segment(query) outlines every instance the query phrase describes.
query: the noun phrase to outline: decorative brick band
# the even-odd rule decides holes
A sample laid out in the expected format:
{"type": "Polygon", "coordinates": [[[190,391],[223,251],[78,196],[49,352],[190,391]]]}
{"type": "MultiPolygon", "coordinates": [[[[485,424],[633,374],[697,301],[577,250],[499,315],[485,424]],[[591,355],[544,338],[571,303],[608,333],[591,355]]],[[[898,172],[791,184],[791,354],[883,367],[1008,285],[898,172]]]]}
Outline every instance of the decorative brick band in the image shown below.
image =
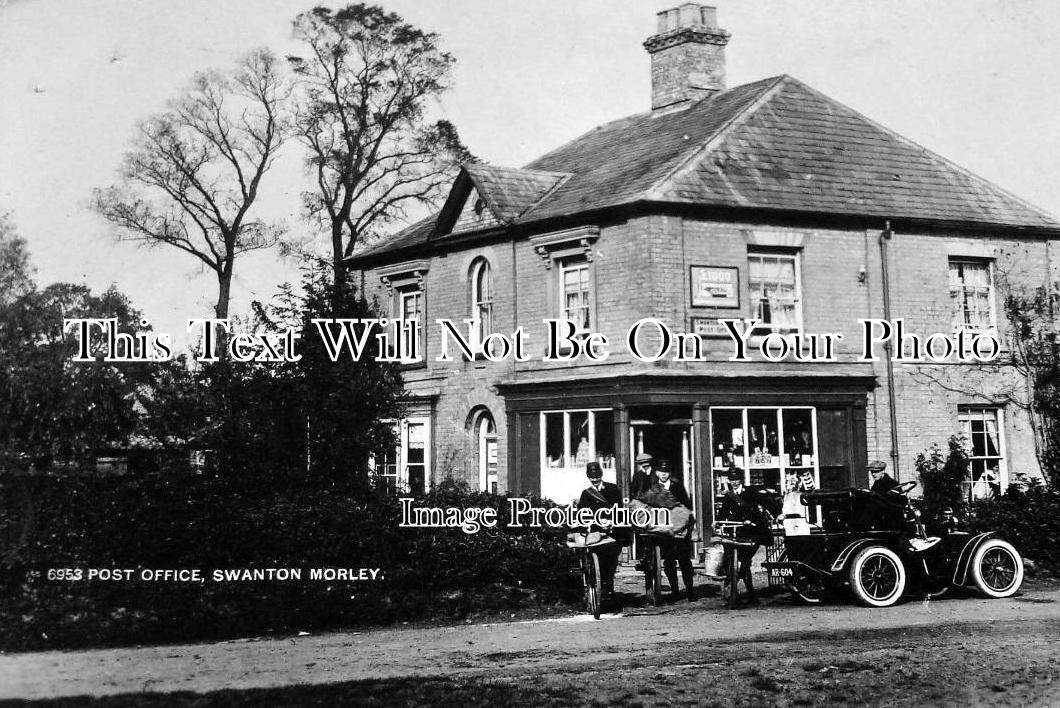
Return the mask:
{"type": "Polygon", "coordinates": [[[672,31],[650,37],[643,43],[644,48],[651,54],[672,47],[689,42],[726,46],[731,36],[729,32],[723,29],[706,27],[683,27],[672,31]]]}

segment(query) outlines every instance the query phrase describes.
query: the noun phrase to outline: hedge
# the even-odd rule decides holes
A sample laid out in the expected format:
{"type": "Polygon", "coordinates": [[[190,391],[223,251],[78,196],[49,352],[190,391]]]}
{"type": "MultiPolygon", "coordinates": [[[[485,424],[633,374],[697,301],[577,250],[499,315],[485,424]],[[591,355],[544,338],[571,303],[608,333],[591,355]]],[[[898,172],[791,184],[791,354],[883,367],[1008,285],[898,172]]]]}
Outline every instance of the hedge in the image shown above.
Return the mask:
{"type": "Polygon", "coordinates": [[[134,477],[28,477],[0,479],[0,538],[6,541],[0,561],[0,650],[19,650],[202,640],[329,629],[439,617],[461,617],[474,610],[509,609],[540,603],[575,602],[579,592],[569,572],[569,552],[558,537],[537,529],[508,529],[506,497],[469,492],[465,486],[446,481],[417,503],[428,506],[487,507],[498,509],[499,527],[468,535],[457,529],[412,529],[399,526],[400,510],[397,499],[336,486],[316,488],[302,481],[246,483],[246,478],[152,473],[134,477]],[[48,568],[201,569],[206,579],[202,584],[161,581],[49,581],[48,568]],[[302,581],[212,582],[211,569],[302,568],[302,581]],[[326,582],[308,579],[309,568],[381,568],[382,580],[326,582]]]}
{"type": "Polygon", "coordinates": [[[1054,574],[1060,574],[1060,491],[1048,488],[1035,480],[1025,486],[1014,484],[1004,494],[972,503],[970,524],[975,530],[994,531],[1013,544],[1023,556],[1031,559],[1042,568],[1054,574]]]}

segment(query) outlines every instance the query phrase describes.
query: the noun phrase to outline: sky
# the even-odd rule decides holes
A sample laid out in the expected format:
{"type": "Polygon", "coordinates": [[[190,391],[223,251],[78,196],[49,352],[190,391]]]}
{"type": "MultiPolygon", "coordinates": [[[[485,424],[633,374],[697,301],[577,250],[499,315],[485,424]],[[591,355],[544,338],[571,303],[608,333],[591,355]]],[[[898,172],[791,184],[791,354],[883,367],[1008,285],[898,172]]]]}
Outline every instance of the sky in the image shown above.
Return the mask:
{"type": "MultiPolygon", "coordinates": [[[[186,318],[211,316],[217,280],[189,256],[169,249],[150,250],[116,240],[111,229],[87,207],[92,188],[110,185],[137,121],[164,108],[198,70],[229,67],[241,54],[263,45],[285,54],[296,50],[289,25],[297,13],[321,2],[287,0],[0,0],[0,211],[11,211],[19,232],[27,239],[39,283],[76,282],[100,291],[115,283],[158,329],[183,342],[186,318]]],[[[729,86],[787,73],[1053,214],[1060,213],[1060,4],[1041,0],[717,0],[719,24],[733,34],[727,52],[729,86]]],[[[655,13],[680,4],[670,0],[378,0],[422,29],[436,32],[457,60],[453,87],[437,110],[456,125],[466,145],[485,162],[517,167],[601,123],[650,108],[649,60],[640,43],[655,31],[655,13]]],[[[261,196],[261,215],[285,220],[293,235],[311,239],[315,235],[300,217],[298,195],[307,185],[298,144],[290,142],[261,196]]],[[[297,280],[295,264],[267,251],[237,261],[232,311],[246,312],[252,299],[267,299],[284,280],[297,280]]]]}

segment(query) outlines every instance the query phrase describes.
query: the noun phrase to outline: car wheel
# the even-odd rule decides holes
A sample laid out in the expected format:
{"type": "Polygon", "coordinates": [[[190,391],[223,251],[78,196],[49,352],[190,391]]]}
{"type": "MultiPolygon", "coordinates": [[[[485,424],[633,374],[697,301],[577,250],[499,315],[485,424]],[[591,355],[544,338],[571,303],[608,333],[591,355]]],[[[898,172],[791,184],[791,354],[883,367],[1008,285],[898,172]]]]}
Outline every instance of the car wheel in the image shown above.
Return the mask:
{"type": "Polygon", "coordinates": [[[1011,544],[1003,540],[994,538],[986,540],[975,552],[971,566],[971,575],[978,592],[989,598],[1002,598],[1012,596],[1021,586],[1024,574],[1024,569],[1021,556],[1011,544]]]}
{"type": "Polygon", "coordinates": [[[872,607],[887,607],[896,603],[902,596],[906,583],[906,572],[901,559],[891,550],[881,546],[871,546],[858,552],[850,564],[849,576],[851,587],[859,604],[872,607]]]}

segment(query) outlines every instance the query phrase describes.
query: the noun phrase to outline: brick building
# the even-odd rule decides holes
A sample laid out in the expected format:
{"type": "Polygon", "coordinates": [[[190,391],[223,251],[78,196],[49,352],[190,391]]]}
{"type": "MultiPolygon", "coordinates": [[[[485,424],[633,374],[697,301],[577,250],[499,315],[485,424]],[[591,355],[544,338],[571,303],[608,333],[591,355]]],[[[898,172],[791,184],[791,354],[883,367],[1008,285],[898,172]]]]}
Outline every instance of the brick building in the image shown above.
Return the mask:
{"type": "Polygon", "coordinates": [[[881,347],[879,361],[861,361],[861,318],[903,318],[907,332],[951,335],[957,327],[1005,338],[996,285],[1001,277],[1037,286],[1057,279],[1060,226],[1052,217],[787,75],[726,89],[724,54],[729,35],[717,26],[714,9],[690,3],[660,14],[658,32],[644,43],[652,64],[652,110],[603,125],[519,169],[472,163],[460,171],[440,212],[351,258],[368,292],[390,306],[392,316],[418,319],[425,340],[424,361],[405,371],[410,413],[399,425],[401,444],[380,471],[415,489],[451,475],[482,489],[540,494],[565,503],[584,486],[584,463],[599,459],[611,479],[626,487],[634,455],[642,449],[670,460],[692,490],[699,518],[710,523],[714,491],[731,475],[774,486],[802,478],[824,488],[867,484],[866,459],[888,459],[899,480],[912,478],[915,454],[957,432],[967,435],[973,456],[970,496],[1003,489],[1013,474],[1038,472],[1028,422],[1020,409],[1004,403],[1019,383],[1010,372],[968,363],[891,362],[881,347]],[[832,360],[730,360],[733,344],[718,319],[758,319],[752,345],[771,334],[843,333],[832,360]],[[473,319],[480,334],[526,329],[528,361],[490,361],[482,355],[438,363],[443,337],[434,322],[473,319]],[[641,318],[657,318],[675,331],[697,333],[704,352],[696,361],[638,361],[624,347],[628,329],[641,318]],[[570,319],[580,331],[605,334],[613,345],[605,361],[542,362],[546,318],[570,319]]]}

